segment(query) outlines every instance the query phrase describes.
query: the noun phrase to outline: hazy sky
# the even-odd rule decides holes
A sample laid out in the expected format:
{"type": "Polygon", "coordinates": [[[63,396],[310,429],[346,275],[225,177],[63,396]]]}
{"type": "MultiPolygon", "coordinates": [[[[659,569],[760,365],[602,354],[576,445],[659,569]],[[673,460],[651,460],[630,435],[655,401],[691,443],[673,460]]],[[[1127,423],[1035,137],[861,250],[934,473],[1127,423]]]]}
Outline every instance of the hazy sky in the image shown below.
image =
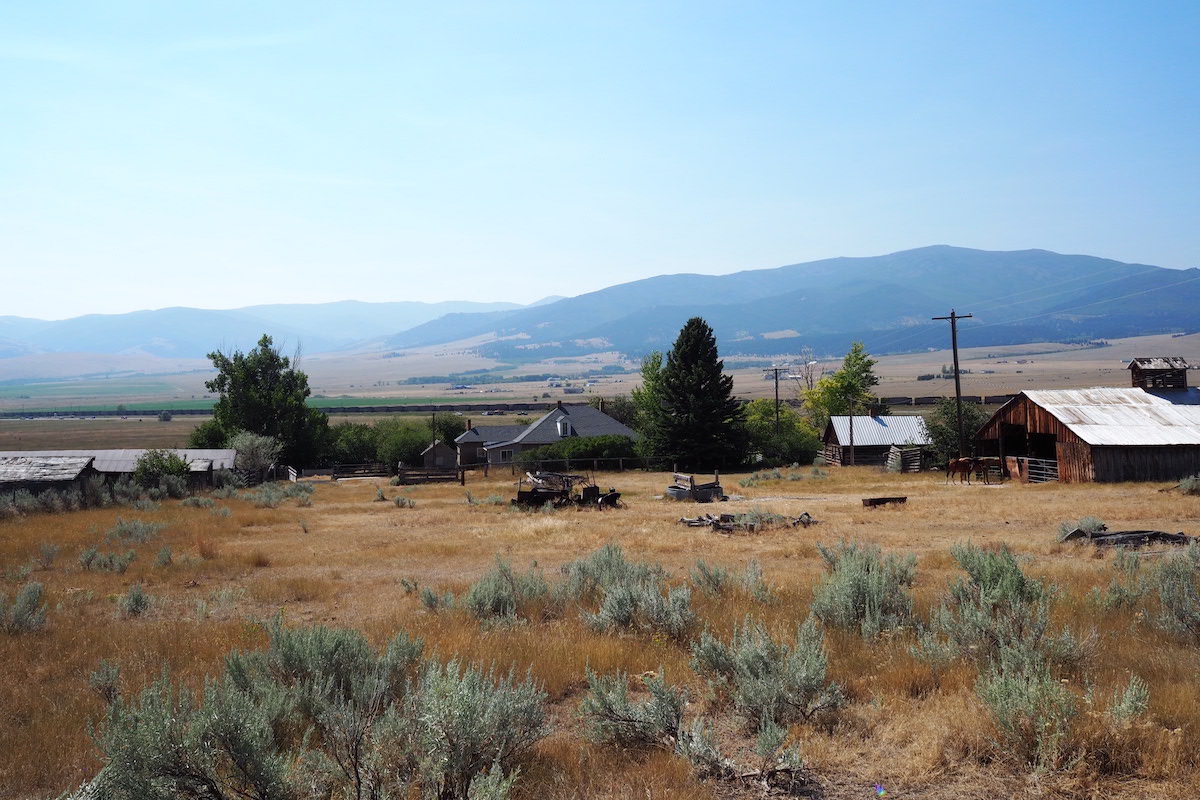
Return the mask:
{"type": "Polygon", "coordinates": [[[646,2],[226,2],[103,2],[8,3],[0,31],[0,313],[47,318],[182,305],[224,309],[253,303],[451,299],[529,301],[668,272],[724,273],[842,255],[872,255],[937,243],[992,249],[1042,248],[1175,267],[1200,266],[1200,3],[1186,2],[646,2]]]}

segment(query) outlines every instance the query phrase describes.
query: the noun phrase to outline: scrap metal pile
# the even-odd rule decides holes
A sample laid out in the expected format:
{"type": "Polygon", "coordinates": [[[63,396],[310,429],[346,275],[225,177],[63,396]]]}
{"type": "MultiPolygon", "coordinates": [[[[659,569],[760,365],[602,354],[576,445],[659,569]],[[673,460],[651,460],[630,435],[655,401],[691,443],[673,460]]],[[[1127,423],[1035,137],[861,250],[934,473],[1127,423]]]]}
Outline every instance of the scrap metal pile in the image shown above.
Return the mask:
{"type": "Polygon", "coordinates": [[[806,512],[797,517],[788,517],[776,514],[755,512],[744,514],[723,514],[717,515],[707,514],[694,518],[681,518],[677,521],[690,527],[708,527],[717,532],[732,533],[737,531],[754,532],[780,527],[808,527],[819,523],[806,512]]]}
{"type": "Polygon", "coordinates": [[[546,472],[528,473],[518,481],[517,497],[511,501],[513,505],[535,508],[544,507],[547,503],[556,508],[572,506],[580,507],[615,508],[620,506],[620,493],[611,488],[605,493],[586,475],[546,472]]]}

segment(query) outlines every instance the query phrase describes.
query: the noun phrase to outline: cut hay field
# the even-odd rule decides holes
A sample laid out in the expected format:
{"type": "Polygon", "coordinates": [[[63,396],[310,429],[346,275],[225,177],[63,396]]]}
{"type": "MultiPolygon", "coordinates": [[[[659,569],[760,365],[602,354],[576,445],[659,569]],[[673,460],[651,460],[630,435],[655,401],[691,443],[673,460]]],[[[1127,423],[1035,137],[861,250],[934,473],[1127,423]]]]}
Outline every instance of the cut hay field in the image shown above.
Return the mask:
{"type": "MultiPolygon", "coordinates": [[[[1026,572],[1056,585],[1050,605],[1053,626],[1065,626],[1087,644],[1083,656],[1059,674],[1080,709],[1055,768],[1036,773],[1006,745],[975,688],[981,669],[968,658],[936,669],[911,653],[916,638],[911,625],[869,641],[856,632],[828,628],[829,676],[845,687],[846,706],[810,722],[796,722],[789,733],[805,760],[803,797],[865,798],[885,789],[889,798],[1095,797],[1192,797],[1200,779],[1200,645],[1152,625],[1155,599],[1117,608],[1088,599],[1117,576],[1111,556],[1055,541],[1058,523],[1091,514],[1115,528],[1200,532],[1200,498],[1160,492],[1161,484],[948,486],[939,475],[887,475],[868,468],[829,469],[823,476],[806,467],[738,486],[745,476],[723,476],[726,490],[740,496],[719,506],[684,505],[658,499],[670,476],[645,472],[597,475],[597,483],[622,490],[627,508],[607,512],[560,510],[553,513],[513,511],[507,504],[471,503],[460,485],[396,487],[374,481],[317,482],[310,501],[284,500],[278,507],[256,507],[249,499],[217,499],[213,509],[164,501],[156,511],[109,508],[0,521],[0,590],[10,597],[30,579],[44,583],[49,609],[44,630],[0,637],[0,798],[41,798],[78,787],[102,766],[88,730],[105,716],[103,698],[89,688],[89,677],[103,658],[119,666],[124,696],[131,697],[168,669],[172,680],[198,687],[206,675],[218,675],[231,649],[261,649],[267,641],[262,622],[280,614],[284,623],[360,629],[378,647],[402,630],[424,639],[426,652],[480,664],[527,671],[546,689],[554,731],[518,759],[517,798],[689,798],[764,797],[753,781],[702,779],[664,748],[620,748],[590,741],[578,712],[587,685],[584,670],[638,674],[662,668],[668,682],[686,688],[689,700],[684,718],[709,717],[725,754],[744,766],[753,762],[747,725],[689,664],[690,645],[705,629],[726,638],[746,614],[784,641],[809,614],[815,586],[825,572],[817,543],[833,544],[844,538],[915,556],[914,618],[924,624],[952,581],[963,576],[949,549],[967,540],[991,550],[1006,544],[1021,557],[1026,572]],[[697,588],[690,599],[698,620],[682,636],[594,631],[573,603],[557,614],[537,603],[521,607],[522,619],[507,625],[483,625],[463,608],[428,610],[414,586],[462,595],[503,556],[519,572],[534,562],[551,584],[559,581],[559,567],[608,543],[619,543],[628,558],[660,563],[678,587],[689,580],[697,560],[741,571],[752,558],[759,562],[773,596],[769,603],[738,589],[709,597],[697,588]],[[79,554],[88,547],[115,548],[103,542],[118,516],[161,523],[163,530],[144,544],[130,545],[138,554],[125,574],[81,569],[79,554]],[[727,536],[678,524],[684,514],[762,510],[792,516],[808,511],[820,524],[727,536]],[[1104,712],[1134,673],[1149,684],[1147,714],[1131,723],[1116,724],[1104,712]],[[139,583],[154,600],[146,615],[120,618],[116,601],[139,583]],[[905,505],[863,509],[862,497],[907,495],[905,505]],[[43,544],[62,549],[49,563],[39,563],[43,544]],[[170,547],[172,564],[156,567],[156,554],[170,547]],[[416,507],[398,508],[393,498],[409,497],[416,507]]],[[[475,501],[513,496],[511,476],[469,477],[467,488],[475,501]]]]}

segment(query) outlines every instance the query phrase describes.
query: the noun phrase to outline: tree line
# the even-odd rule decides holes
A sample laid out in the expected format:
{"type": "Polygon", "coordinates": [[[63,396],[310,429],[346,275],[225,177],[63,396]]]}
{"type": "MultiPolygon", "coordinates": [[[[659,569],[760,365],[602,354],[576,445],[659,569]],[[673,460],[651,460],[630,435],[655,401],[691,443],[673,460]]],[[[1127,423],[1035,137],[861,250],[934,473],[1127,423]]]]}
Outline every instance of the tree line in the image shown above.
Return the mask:
{"type": "MultiPolygon", "coordinates": [[[[652,351],[641,360],[641,385],[626,396],[590,399],[592,404],[637,432],[637,440],[620,437],[573,438],[520,454],[522,461],[632,457],[638,456],[689,471],[731,469],[761,460],[776,463],[810,463],[821,449],[821,433],[832,415],[888,413],[871,391],[879,384],[873,360],[860,342],[854,342],[839,368],[800,391],[800,409],[765,398],[743,403],[733,395],[733,378],[725,373],[712,328],[700,316],[687,320],[669,352],[652,351]]],[[[465,430],[465,422],[455,414],[437,413],[424,420],[385,419],[373,424],[346,422],[331,425],[324,411],[306,405],[310,392],[307,375],[278,350],[270,336],[265,334],[249,353],[209,353],[218,374],[205,387],[219,396],[212,419],[197,427],[187,443],[193,448],[220,448],[246,432],[273,439],[278,445],[278,461],[300,467],[369,462],[418,464],[422,453],[435,439],[450,443],[465,430]]],[[[941,404],[928,421],[936,450],[957,455],[952,405],[941,404]]],[[[966,430],[970,438],[985,419],[974,408],[966,430]]]]}

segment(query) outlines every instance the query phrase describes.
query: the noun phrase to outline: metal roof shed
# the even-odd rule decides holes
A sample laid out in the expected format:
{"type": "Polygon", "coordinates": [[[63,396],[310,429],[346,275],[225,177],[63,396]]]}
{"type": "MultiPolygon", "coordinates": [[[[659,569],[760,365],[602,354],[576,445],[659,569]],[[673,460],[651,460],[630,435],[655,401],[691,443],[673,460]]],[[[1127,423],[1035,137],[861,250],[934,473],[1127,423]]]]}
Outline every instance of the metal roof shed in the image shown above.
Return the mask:
{"type": "Polygon", "coordinates": [[[831,416],[823,437],[826,462],[835,465],[841,465],[851,461],[851,454],[855,465],[884,465],[892,447],[913,447],[922,448],[931,444],[930,436],[923,417],[917,415],[853,416],[831,416]],[[853,436],[851,436],[851,419],[853,419],[853,436]],[[853,454],[849,451],[853,437],[853,454]]]}

